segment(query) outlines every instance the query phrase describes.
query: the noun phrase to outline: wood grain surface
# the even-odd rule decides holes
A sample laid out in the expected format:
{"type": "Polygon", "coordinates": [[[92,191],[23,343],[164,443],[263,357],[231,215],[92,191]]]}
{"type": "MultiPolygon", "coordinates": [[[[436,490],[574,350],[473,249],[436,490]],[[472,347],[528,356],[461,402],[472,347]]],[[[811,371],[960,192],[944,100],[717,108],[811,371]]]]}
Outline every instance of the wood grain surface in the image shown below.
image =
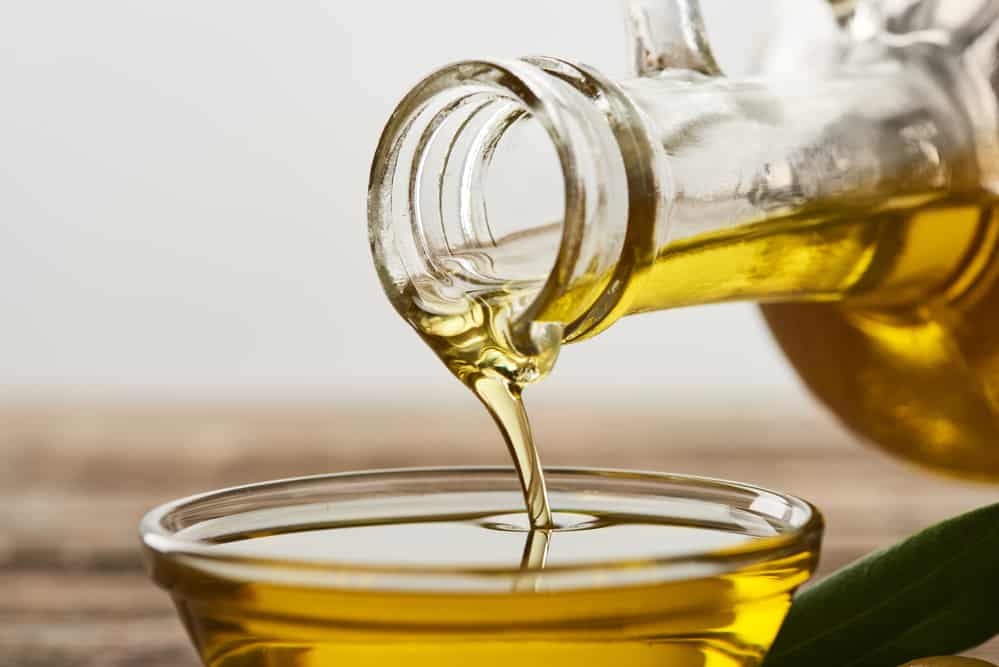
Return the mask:
{"type": "MultiPolygon", "coordinates": [[[[471,405],[444,410],[399,406],[176,406],[0,408],[0,639],[0,667],[195,667],[198,663],[166,597],[146,579],[137,549],[136,526],[142,514],[158,503],[195,492],[252,481],[344,470],[415,465],[508,463],[490,421],[471,405]]],[[[613,411],[545,406],[534,411],[545,464],[638,468],[702,474],[750,482],[801,495],[821,507],[828,522],[821,575],[938,520],[999,499],[999,488],[930,477],[858,444],[818,411],[799,415],[763,400],[751,405],[727,406],[722,412],[691,409],[613,411]]],[[[999,643],[994,641],[972,653],[999,663],[999,643]]]]}

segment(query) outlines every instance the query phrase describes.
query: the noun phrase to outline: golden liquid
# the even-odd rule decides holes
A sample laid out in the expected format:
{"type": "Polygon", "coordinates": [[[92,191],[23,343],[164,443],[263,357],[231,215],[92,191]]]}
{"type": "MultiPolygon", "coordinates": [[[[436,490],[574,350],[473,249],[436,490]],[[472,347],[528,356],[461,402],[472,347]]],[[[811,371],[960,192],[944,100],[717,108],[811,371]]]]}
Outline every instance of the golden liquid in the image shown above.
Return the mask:
{"type": "MultiPolygon", "coordinates": [[[[827,205],[670,243],[659,252],[652,266],[635,273],[625,292],[632,313],[721,301],[752,300],[763,302],[768,323],[793,364],[812,391],[860,436],[889,451],[939,471],[980,478],[999,478],[999,221],[991,195],[957,196],[932,193],[877,202],[827,205]]],[[[509,314],[527,290],[511,288],[469,294],[464,305],[444,315],[430,313],[415,299],[407,318],[450,370],[480,398],[496,421],[521,474],[527,506],[535,526],[543,528],[550,523],[542,471],[521,396],[524,385],[545,378],[555,362],[557,346],[534,356],[518,353],[510,342],[509,314]]],[[[577,311],[588,289],[569,290],[554,310],[577,311]]]]}
{"type": "Polygon", "coordinates": [[[855,433],[877,446],[934,470],[972,478],[999,479],[999,221],[993,196],[935,197],[898,199],[867,208],[840,206],[817,208],[791,216],[675,243],[664,249],[636,291],[635,312],[715,301],[748,300],[763,301],[766,319],[785,352],[810,389],[855,433]]]}
{"type": "Polygon", "coordinates": [[[543,565],[546,539],[544,533],[553,524],[540,460],[522,398],[523,386],[543,379],[551,370],[558,352],[557,347],[534,355],[526,355],[515,350],[509,339],[509,319],[511,310],[521,295],[515,288],[466,295],[464,302],[457,307],[453,304],[441,315],[414,298],[411,310],[404,315],[452,373],[479,398],[495,421],[512,457],[519,476],[530,521],[536,532],[533,548],[525,550],[525,565],[543,565]]]}
{"type": "MultiPolygon", "coordinates": [[[[463,667],[470,665],[534,667],[644,667],[746,667],[758,665],[773,640],[790,604],[792,591],[810,576],[817,554],[809,550],[720,574],[683,575],[682,581],[665,581],[662,575],[615,584],[615,578],[648,567],[649,559],[709,552],[736,555],[755,541],[777,535],[773,525],[747,511],[744,519],[714,513],[703,521],[670,522],[649,515],[630,513],[626,502],[593,500],[582,494],[560,500],[549,547],[550,565],[560,567],[592,562],[634,562],[634,566],[579,575],[568,589],[552,584],[543,570],[525,571],[521,582],[503,575],[479,588],[433,583],[408,590],[387,574],[343,574],[317,569],[315,584],[267,582],[265,576],[165,557],[154,568],[160,584],[172,591],[183,621],[208,667],[319,667],[350,666],[463,667]]],[[[516,569],[528,531],[516,494],[505,497],[506,514],[468,511],[477,501],[439,496],[413,502],[434,502],[441,511],[424,514],[422,506],[399,518],[336,524],[311,523],[267,526],[229,533],[214,540],[220,555],[266,560],[307,555],[316,562],[345,560],[390,568],[415,564],[453,569],[475,567],[516,569]]],[[[316,516],[336,516],[338,512],[317,505],[316,516]]],[[[295,516],[308,523],[310,513],[297,508],[295,516]]]]}

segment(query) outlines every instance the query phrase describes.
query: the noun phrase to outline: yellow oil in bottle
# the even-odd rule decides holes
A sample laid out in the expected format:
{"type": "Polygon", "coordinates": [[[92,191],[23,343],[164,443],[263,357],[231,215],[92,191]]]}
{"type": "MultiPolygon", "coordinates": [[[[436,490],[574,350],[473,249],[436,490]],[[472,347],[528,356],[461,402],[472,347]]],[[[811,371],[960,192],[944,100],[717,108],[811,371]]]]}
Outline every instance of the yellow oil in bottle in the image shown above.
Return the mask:
{"type": "Polygon", "coordinates": [[[872,444],[940,472],[981,479],[999,479],[999,225],[994,197],[984,196],[931,196],[882,202],[873,207],[828,206],[667,246],[636,291],[635,311],[730,300],[763,301],[765,317],[783,349],[811,391],[851,429],[872,444]]]}
{"type": "Polygon", "coordinates": [[[845,425],[872,444],[932,470],[971,479],[999,480],[999,238],[999,223],[993,203],[975,201],[931,206],[910,214],[908,225],[925,228],[925,236],[881,269],[887,273],[908,263],[917,269],[927,268],[960,252],[954,241],[967,239],[966,252],[951,267],[949,278],[924,295],[914,291],[919,285],[899,285],[918,297],[895,304],[879,304],[876,290],[868,291],[861,281],[856,285],[857,295],[839,303],[770,304],[764,307],[764,314],[781,347],[811,391],[840,418],[845,425]]]}

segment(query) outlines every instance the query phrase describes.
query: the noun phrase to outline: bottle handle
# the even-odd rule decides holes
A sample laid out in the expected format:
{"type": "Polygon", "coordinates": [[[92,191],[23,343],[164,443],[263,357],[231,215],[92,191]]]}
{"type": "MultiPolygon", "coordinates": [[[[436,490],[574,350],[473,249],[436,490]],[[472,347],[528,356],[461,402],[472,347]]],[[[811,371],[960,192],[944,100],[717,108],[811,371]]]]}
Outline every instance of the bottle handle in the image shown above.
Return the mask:
{"type": "Polygon", "coordinates": [[[655,76],[669,69],[685,69],[711,76],[722,76],[721,72],[710,47],[701,13],[699,0],[625,0],[628,25],[634,50],[634,69],[639,76],[655,76]]]}
{"type": "MultiPolygon", "coordinates": [[[[634,59],[634,71],[641,76],[655,76],[669,69],[686,69],[710,76],[723,76],[710,46],[701,11],[699,0],[624,0],[634,59]]],[[[978,0],[972,11],[960,14],[957,24],[948,25],[946,8],[953,10],[953,6],[940,0],[911,0],[889,5],[878,0],[865,2],[861,0],[826,0],[839,26],[861,33],[879,33],[891,27],[901,32],[942,30],[951,42],[961,46],[972,43],[990,29],[999,19],[999,0],[978,0]],[[863,14],[862,26],[852,26],[858,14],[863,14]]]]}
{"type": "MultiPolygon", "coordinates": [[[[634,55],[634,70],[640,77],[655,76],[669,69],[686,69],[710,76],[724,76],[711,50],[701,11],[700,0],[624,0],[628,26],[634,55]]],[[[856,11],[859,0],[826,0],[841,27],[848,26],[856,11]]]]}

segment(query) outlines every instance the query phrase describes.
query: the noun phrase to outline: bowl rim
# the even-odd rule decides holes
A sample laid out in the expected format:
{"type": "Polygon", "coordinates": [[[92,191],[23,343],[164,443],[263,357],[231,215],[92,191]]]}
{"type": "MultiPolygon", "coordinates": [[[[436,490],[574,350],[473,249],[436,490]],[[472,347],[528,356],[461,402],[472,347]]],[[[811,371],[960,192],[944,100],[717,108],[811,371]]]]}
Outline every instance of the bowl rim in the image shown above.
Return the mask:
{"type": "Polygon", "coordinates": [[[545,467],[547,478],[611,479],[625,483],[629,480],[706,490],[737,492],[776,500],[801,513],[800,523],[777,535],[760,538],[730,547],[697,553],[645,558],[578,562],[546,566],[532,571],[521,567],[369,564],[352,561],[264,558],[218,552],[214,543],[179,537],[163,523],[175,512],[240,496],[251,496],[283,488],[353,480],[376,481],[432,479],[439,476],[504,475],[516,480],[514,468],[507,466],[448,466],[444,467],[408,467],[351,471],[280,479],[229,487],[176,499],[157,506],[144,515],[139,524],[140,539],[148,557],[163,558],[193,567],[216,570],[227,565],[238,566],[245,575],[248,568],[264,581],[269,573],[283,572],[285,584],[289,575],[337,575],[337,581],[343,582],[343,578],[388,575],[419,580],[424,577],[438,583],[428,589],[439,590],[441,581],[467,579],[520,581],[526,576],[543,574],[547,582],[561,575],[569,577],[633,572],[644,569],[658,573],[654,580],[670,581],[697,579],[701,576],[669,576],[664,570],[682,571],[685,565],[711,568],[710,576],[717,576],[756,564],[813,550],[817,553],[824,527],[823,517],[815,506],[799,497],[750,484],[704,476],[594,467],[545,467]]]}

